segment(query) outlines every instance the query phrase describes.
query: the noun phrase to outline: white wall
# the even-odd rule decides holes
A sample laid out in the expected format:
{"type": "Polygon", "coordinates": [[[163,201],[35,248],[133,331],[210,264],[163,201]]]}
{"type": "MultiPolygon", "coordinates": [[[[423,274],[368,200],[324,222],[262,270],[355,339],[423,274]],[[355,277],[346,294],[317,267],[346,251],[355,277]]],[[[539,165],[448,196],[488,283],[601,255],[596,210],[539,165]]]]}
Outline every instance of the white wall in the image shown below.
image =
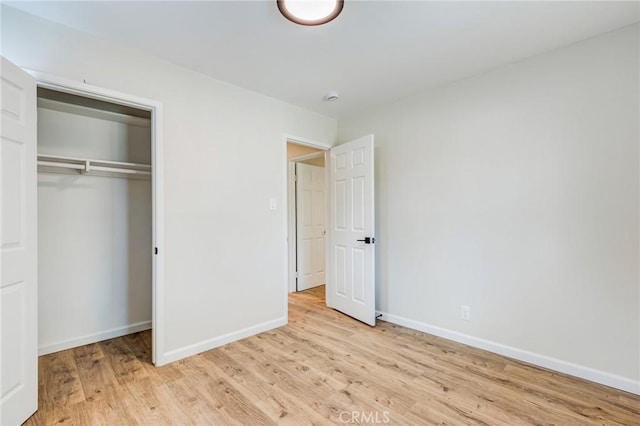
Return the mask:
{"type": "Polygon", "coordinates": [[[220,82],[137,51],[119,46],[51,22],[2,6],[2,54],[13,62],[23,67],[162,102],[164,106],[165,240],[166,277],[165,318],[165,359],[177,359],[245,334],[284,323],[287,319],[283,297],[285,289],[285,173],[283,169],[285,152],[283,138],[285,134],[331,144],[336,140],[337,121],[258,94],[220,82]],[[268,210],[271,196],[279,200],[279,210],[268,210]]]}
{"type": "MultiPolygon", "coordinates": [[[[38,177],[38,328],[40,353],[48,353],[143,328],[149,328],[151,319],[151,181],[73,174],[47,173],[39,172],[38,177]]],[[[55,155],[64,155],[81,158],[150,163],[151,153],[151,134],[148,120],[146,126],[135,126],[115,121],[68,113],[45,108],[38,108],[38,152],[55,155]]]]}
{"type": "Polygon", "coordinates": [[[528,356],[524,351],[549,357],[547,364],[640,392],[639,185],[639,27],[635,25],[523,61],[339,122],[339,140],[344,141],[374,132],[376,138],[377,307],[400,321],[478,344],[495,343],[508,346],[513,355],[528,356]],[[471,305],[471,322],[460,320],[460,305],[471,305]]]}

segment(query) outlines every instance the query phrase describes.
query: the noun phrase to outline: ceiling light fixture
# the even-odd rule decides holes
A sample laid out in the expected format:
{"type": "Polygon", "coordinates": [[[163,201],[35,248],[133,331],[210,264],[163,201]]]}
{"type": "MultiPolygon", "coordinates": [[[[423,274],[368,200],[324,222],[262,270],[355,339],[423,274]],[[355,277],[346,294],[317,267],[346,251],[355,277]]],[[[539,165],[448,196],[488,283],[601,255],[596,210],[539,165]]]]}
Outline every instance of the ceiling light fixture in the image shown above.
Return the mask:
{"type": "Polygon", "coordinates": [[[310,26],[315,26],[324,24],[329,22],[336,18],[342,11],[344,4],[344,0],[277,0],[277,6],[284,17],[293,22],[301,25],[310,26]]]}

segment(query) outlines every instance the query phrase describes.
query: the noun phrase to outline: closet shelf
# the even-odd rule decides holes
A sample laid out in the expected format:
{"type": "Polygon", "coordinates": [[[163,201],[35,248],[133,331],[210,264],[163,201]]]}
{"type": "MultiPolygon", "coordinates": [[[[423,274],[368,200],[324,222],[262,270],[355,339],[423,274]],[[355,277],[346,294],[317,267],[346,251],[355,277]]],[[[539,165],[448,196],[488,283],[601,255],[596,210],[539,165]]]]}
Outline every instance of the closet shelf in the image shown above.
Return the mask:
{"type": "Polygon", "coordinates": [[[93,172],[112,174],[122,174],[128,177],[145,177],[149,178],[151,175],[151,166],[146,164],[88,159],[63,156],[44,154],[38,154],[38,166],[42,167],[51,172],[58,171],[62,172],[67,171],[77,171],[83,174],[89,174],[93,172]]]}

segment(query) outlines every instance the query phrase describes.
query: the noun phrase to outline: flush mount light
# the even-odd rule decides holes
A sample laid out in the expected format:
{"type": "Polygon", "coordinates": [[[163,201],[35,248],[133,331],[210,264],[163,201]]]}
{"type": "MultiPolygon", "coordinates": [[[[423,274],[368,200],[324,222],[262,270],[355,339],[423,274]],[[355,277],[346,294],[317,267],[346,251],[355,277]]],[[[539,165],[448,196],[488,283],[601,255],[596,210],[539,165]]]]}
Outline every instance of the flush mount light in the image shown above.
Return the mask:
{"type": "Polygon", "coordinates": [[[313,26],[321,25],[329,22],[336,18],[341,13],[344,4],[344,0],[277,0],[278,7],[283,16],[289,20],[300,25],[313,26]]]}

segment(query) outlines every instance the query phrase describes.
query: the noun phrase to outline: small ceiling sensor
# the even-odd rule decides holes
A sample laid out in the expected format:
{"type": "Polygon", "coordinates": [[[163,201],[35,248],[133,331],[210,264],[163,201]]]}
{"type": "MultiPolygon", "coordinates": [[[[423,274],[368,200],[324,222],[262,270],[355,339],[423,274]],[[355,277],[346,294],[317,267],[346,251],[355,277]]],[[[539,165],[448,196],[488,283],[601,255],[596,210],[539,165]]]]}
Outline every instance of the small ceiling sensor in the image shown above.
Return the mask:
{"type": "Polygon", "coordinates": [[[339,94],[336,92],[330,92],[324,97],[325,101],[333,102],[339,99],[339,94]]]}

